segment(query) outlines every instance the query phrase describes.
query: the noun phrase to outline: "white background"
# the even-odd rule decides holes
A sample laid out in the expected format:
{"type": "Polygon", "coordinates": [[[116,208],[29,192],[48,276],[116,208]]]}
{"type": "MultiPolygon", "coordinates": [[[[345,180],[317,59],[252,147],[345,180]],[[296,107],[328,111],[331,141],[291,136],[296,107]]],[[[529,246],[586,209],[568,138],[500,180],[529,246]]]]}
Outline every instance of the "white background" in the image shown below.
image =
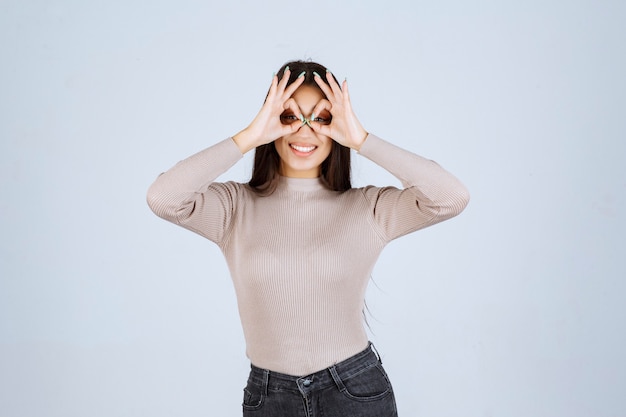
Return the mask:
{"type": "MultiPolygon", "coordinates": [[[[354,107],[365,128],[398,145],[438,161],[467,184],[473,200],[458,218],[392,242],[378,262],[367,298],[373,340],[394,383],[401,416],[492,417],[620,417],[626,415],[626,285],[625,281],[626,149],[626,4],[622,1],[351,1],[337,2],[1,0],[0,15],[0,415],[8,417],[237,416],[248,368],[233,290],[221,253],[212,243],[154,217],[145,203],[145,192],[156,175],[183,158],[245,128],[260,107],[273,73],[287,60],[310,58],[329,66],[340,79],[348,76],[354,107]]],[[[353,165],[354,185],[397,185],[398,181],[356,154],[353,165]]],[[[246,181],[252,168],[249,155],[222,178],[246,181]]]]}

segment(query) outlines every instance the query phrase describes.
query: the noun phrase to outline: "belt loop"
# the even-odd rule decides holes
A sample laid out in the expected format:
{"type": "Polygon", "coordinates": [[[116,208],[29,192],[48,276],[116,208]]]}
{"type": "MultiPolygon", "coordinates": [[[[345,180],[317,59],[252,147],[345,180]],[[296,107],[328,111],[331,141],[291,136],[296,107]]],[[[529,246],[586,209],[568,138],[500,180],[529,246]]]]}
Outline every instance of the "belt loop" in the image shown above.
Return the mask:
{"type": "Polygon", "coordinates": [[[382,359],[380,355],[375,347],[371,341],[370,343],[370,347],[374,352],[376,355],[378,359],[380,364],[382,365],[382,359]]]}
{"type": "Polygon", "coordinates": [[[267,398],[268,392],[269,375],[270,371],[266,369],[264,369],[263,372],[263,388],[264,394],[267,398]]]}
{"type": "Polygon", "coordinates": [[[329,368],[328,369],[335,383],[341,392],[344,392],[346,389],[344,384],[343,383],[336,370],[336,366],[333,366],[329,368]]]}

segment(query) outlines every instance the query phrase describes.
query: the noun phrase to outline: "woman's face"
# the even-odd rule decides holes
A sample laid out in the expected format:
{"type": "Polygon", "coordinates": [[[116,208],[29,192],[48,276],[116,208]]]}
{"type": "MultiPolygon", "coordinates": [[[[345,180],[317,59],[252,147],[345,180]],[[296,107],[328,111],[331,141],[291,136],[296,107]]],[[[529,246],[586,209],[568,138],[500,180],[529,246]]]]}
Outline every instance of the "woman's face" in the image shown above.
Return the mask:
{"type": "MultiPolygon", "coordinates": [[[[317,178],[320,174],[320,166],[330,153],[332,146],[332,139],[314,132],[308,124],[304,124],[294,133],[277,139],[274,143],[281,160],[280,165],[280,174],[287,177],[302,178],[317,178]]],[[[318,102],[324,98],[322,92],[313,86],[303,85],[298,88],[292,96],[305,118],[310,118],[314,108],[318,102]]],[[[281,117],[282,123],[301,123],[300,114],[294,115],[288,109],[281,117]]],[[[322,122],[329,122],[331,116],[325,110],[325,114],[315,115],[316,120],[322,122]]]]}

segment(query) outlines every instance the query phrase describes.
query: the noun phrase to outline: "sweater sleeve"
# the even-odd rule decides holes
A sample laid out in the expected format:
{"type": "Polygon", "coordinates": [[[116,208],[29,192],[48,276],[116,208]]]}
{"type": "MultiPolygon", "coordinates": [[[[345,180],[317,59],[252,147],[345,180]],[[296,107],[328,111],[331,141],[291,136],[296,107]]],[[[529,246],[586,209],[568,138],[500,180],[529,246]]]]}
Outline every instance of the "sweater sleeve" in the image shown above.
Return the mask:
{"type": "Polygon", "coordinates": [[[391,144],[370,133],[358,153],[387,170],[402,182],[404,189],[389,187],[380,188],[371,186],[363,188],[363,193],[371,206],[375,220],[385,237],[389,241],[406,234],[426,227],[456,216],[465,208],[469,201],[469,192],[459,180],[436,163],[391,144]]]}
{"type": "Polygon", "coordinates": [[[212,182],[220,175],[226,171],[243,157],[239,149],[231,138],[228,138],[180,162],[167,171],[159,175],[155,181],[148,189],[147,198],[148,205],[155,214],[164,219],[195,232],[219,244],[222,240],[227,230],[234,211],[238,193],[242,185],[234,182],[220,183],[212,182]]]}

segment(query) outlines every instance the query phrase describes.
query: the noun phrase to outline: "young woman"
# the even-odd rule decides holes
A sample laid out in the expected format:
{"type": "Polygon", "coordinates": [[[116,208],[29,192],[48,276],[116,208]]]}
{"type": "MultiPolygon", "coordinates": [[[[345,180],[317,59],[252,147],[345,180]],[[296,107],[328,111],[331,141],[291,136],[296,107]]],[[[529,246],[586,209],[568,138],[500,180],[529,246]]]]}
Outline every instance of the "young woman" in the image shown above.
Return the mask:
{"type": "Polygon", "coordinates": [[[435,163],[397,147],[364,130],[352,110],[346,80],[340,87],[333,75],[318,63],[297,61],[285,64],[274,77],[262,108],[248,128],[180,162],[158,177],[147,193],[149,206],[159,216],[216,242],[224,254],[233,279],[251,370],[243,398],[243,416],[270,417],[397,416],[396,407],[390,382],[364,330],[363,309],[366,286],[377,257],[386,244],[396,238],[460,214],[468,202],[468,192],[456,178],[435,163]],[[350,181],[350,149],[388,170],[403,183],[404,189],[370,186],[352,189],[350,181]],[[255,152],[253,175],[249,183],[213,182],[253,148],[255,152]]]}

